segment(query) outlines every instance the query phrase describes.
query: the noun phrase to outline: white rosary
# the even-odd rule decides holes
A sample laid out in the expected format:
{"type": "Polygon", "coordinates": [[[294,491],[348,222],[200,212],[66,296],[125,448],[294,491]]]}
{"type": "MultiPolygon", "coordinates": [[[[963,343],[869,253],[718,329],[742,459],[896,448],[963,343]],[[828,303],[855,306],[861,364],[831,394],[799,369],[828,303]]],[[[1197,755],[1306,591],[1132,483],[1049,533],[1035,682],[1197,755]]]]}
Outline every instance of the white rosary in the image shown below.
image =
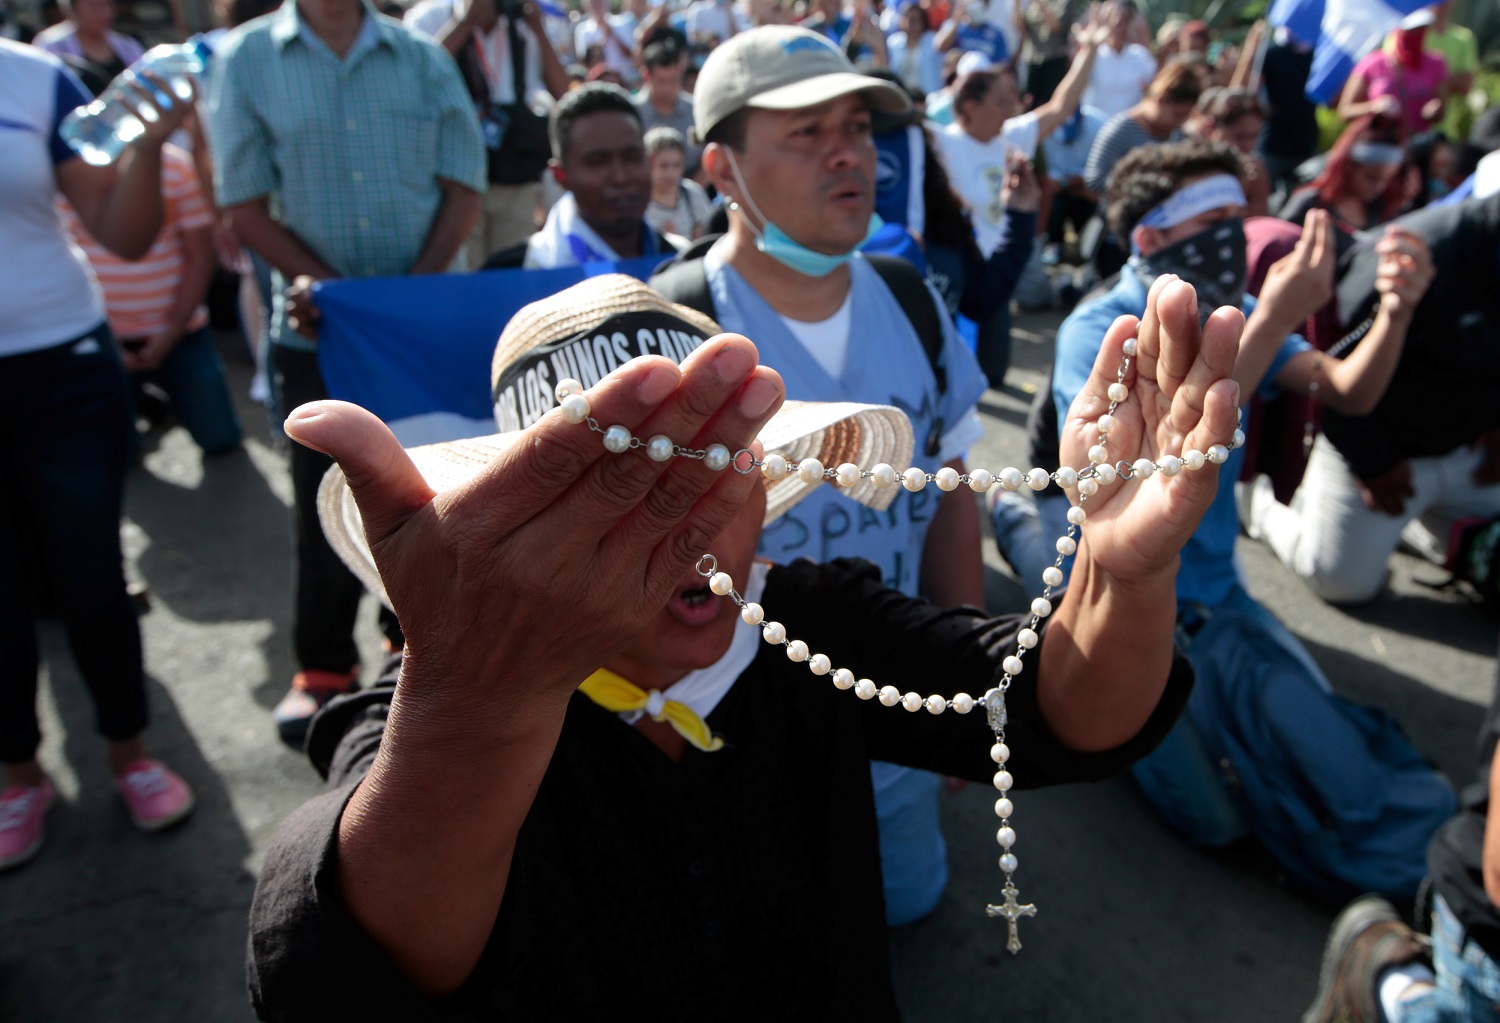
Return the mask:
{"type": "Polygon", "coordinates": [[[926,696],[857,678],[848,668],[834,667],[828,655],[813,652],[804,640],[788,638],[784,624],[766,620],[763,607],[742,597],[728,573],[719,572],[713,554],[702,555],[696,568],[713,593],[735,602],[746,625],[760,627],[766,643],[783,646],[789,661],[806,664],[813,675],[830,676],[835,688],[852,691],[862,700],[878,699],[882,705],[915,712],[967,714],[983,704],[994,739],[989,755],[997,767],[992,781],[999,794],[994,810],[1001,823],[995,838],[1002,851],[998,864],[1005,876],[1002,903],[985,907],[989,917],[1005,919],[1008,929],[1007,950],[1014,954],[1022,948],[1018,933],[1018,919],[1036,915],[1036,905],[1020,903],[1013,877],[1019,862],[1013,850],[1017,835],[1009,820],[1015,808],[1009,794],[1015,781],[1006,766],[1011,753],[1004,737],[1008,720],[1004,694],[1023,669],[1023,655],[1039,644],[1038,624],[1053,611],[1052,591],[1064,582],[1062,563],[1076,552],[1080,528],[1087,518],[1082,504],[1103,485],[1120,480],[1147,479],[1158,472],[1167,477],[1226,461],[1232,448],[1244,445],[1244,433],[1236,428],[1230,444],[1149,459],[1108,464],[1107,440],[1116,427],[1115,410],[1129,396],[1124,380],[1139,342],[1126,339],[1116,381],[1108,386],[1109,409],[1097,419],[1098,441],[1089,451],[1090,464],[1081,471],[1063,467],[1051,473],[1037,467],[1024,472],[1009,466],[996,474],[981,468],[961,474],[947,465],[932,473],[913,466],[900,473],[885,462],[865,470],[851,463],[828,468],[812,457],[794,463],[774,451],[759,460],[749,448],[731,453],[725,445],[713,444],[703,449],[686,448],[659,434],[644,442],[621,425],[603,427],[593,416],[581,382],[568,378],[557,383],[556,396],[567,422],[585,425],[602,436],[605,448],[616,454],[643,447],[651,460],[662,463],[676,457],[698,460],[716,472],[732,466],[743,475],[758,470],[772,482],[793,473],[807,485],[827,480],[847,489],[869,478],[877,488],[900,484],[913,493],[934,482],[945,493],[964,485],[981,494],[997,485],[1016,492],[1023,484],[1040,493],[1051,483],[1078,491],[1078,503],[1067,510],[1068,529],[1056,542],[1057,560],[1042,572],[1043,594],[1030,602],[1031,623],[1017,633],[1017,650],[1002,661],[1002,679],[978,700],[966,693],[926,696]]]}

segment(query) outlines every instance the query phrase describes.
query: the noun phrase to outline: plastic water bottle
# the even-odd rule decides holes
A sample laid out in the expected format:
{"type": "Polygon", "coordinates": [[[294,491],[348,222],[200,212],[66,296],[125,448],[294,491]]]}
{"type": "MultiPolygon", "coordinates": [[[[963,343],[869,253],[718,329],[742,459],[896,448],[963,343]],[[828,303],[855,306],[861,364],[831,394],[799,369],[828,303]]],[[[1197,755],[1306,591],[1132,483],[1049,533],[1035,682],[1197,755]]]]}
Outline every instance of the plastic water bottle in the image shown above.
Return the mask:
{"type": "Polygon", "coordinates": [[[136,111],[138,105],[149,118],[156,112],[142,105],[133,83],[138,83],[159,107],[166,108],[191,99],[192,82],[204,72],[212,51],[202,40],[196,38],[180,45],[159,45],[148,51],[126,71],[117,77],[94,102],[71,112],[58,128],[62,138],[89,164],[99,166],[114,163],[129,143],[144,132],[145,126],[136,111]],[[139,73],[150,71],[170,89],[165,92],[139,73]]]}

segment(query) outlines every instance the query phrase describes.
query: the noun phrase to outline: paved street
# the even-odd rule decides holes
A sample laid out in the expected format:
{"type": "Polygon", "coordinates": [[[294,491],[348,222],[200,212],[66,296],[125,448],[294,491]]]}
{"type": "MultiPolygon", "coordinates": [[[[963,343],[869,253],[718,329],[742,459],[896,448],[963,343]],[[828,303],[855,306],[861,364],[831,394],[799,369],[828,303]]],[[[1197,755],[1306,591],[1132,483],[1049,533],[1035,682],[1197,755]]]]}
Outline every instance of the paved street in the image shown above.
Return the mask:
{"type": "MultiPolygon", "coordinates": [[[[186,826],[160,836],[135,832],[111,788],[87,699],[57,628],[45,630],[42,760],[61,790],[40,859],[0,879],[0,1021],[241,1021],[251,1018],[243,990],[244,923],[257,869],[276,822],[320,787],[311,767],[277,741],[268,713],[290,679],[288,493],[282,457],[267,441],[263,413],[245,405],[248,440],[244,452],[204,464],[181,429],[158,434],[130,484],[126,538],[130,576],[148,583],[154,604],[143,620],[154,713],[150,742],[197,790],[200,807],[186,826]]],[[[1252,856],[1223,857],[1190,849],[1165,830],[1127,781],[1020,793],[1016,800],[1021,893],[1041,911],[1021,926],[1026,949],[1015,959],[1004,952],[1004,932],[982,910],[999,896],[991,789],[973,785],[945,802],[953,882],[935,916],[892,937],[897,986],[910,1021],[1190,1021],[1238,1023],[1295,1020],[1312,996],[1323,937],[1335,910],[1289,894],[1269,867],[1252,856]]],[[[1495,620],[1458,595],[1425,587],[1439,571],[1398,555],[1390,592],[1370,607],[1340,612],[1316,601],[1257,545],[1241,541],[1250,586],[1305,642],[1341,693],[1397,713],[1418,746],[1458,780],[1468,782],[1475,732],[1493,683],[1495,620]]],[[[1025,462],[1024,410],[1050,359],[1050,316],[1018,320],[1016,363],[1008,387],[984,398],[989,437],[970,462],[993,468],[1025,462]]],[[[990,547],[986,552],[992,609],[1018,607],[1019,589],[990,547]]],[[[236,393],[244,394],[249,368],[226,339],[236,393]]],[[[379,650],[372,605],[361,628],[369,665],[379,650]]]]}

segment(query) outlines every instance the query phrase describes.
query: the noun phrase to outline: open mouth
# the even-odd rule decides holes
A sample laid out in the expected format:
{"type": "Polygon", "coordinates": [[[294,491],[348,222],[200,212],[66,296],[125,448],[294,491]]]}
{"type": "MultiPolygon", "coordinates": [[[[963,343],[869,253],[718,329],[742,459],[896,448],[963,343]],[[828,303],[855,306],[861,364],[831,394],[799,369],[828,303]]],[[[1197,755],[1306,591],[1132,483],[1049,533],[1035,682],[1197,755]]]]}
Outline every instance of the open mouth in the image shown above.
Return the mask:
{"type": "Polygon", "coordinates": [[[718,617],[722,610],[718,603],[721,598],[716,597],[702,580],[695,580],[692,585],[679,586],[668,604],[669,611],[676,620],[685,625],[695,627],[708,624],[718,617]]]}

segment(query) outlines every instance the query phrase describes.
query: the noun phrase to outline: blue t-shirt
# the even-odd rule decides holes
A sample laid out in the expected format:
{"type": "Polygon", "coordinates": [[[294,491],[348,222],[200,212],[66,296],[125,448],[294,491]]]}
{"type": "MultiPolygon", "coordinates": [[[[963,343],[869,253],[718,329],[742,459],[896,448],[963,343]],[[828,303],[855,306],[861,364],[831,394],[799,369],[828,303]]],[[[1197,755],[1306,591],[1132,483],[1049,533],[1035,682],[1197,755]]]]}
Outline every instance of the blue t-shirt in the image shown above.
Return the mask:
{"type": "MultiPolygon", "coordinates": [[[[1218,492],[1201,523],[1182,551],[1177,587],[1179,604],[1198,603],[1212,607],[1224,601],[1240,580],[1234,549],[1240,525],[1232,488],[1243,459],[1243,449],[1232,451],[1229,460],[1218,468],[1218,492]]],[[[1076,308],[1058,328],[1052,384],[1052,394],[1060,425],[1066,422],[1067,410],[1091,373],[1104,334],[1117,317],[1124,315],[1143,316],[1146,309],[1147,289],[1127,265],[1113,290],[1076,308]]],[[[1272,382],[1289,358],[1311,347],[1300,335],[1288,336],[1269,367],[1258,392],[1262,397],[1273,397],[1278,391],[1272,382]]],[[[1255,307],[1255,300],[1246,294],[1241,305],[1247,317],[1255,307]]]]}
{"type": "MultiPolygon", "coordinates": [[[[934,431],[965,448],[974,438],[964,431],[986,386],[983,374],[942,308],[940,317],[945,335],[941,359],[947,371],[947,393],[940,396],[927,354],[895,298],[870,264],[857,254],[851,263],[852,289],[849,356],[842,377],[834,379],[792,333],[780,317],[720,256],[716,247],[705,256],[705,268],[719,323],[725,330],[743,333],[757,345],[762,363],[779,371],[791,399],[860,402],[896,406],[911,418],[917,447],[911,463],[931,472],[962,454],[963,447],[927,455],[927,439],[934,431]]],[[[928,526],[944,493],[931,484],[917,494],[902,490],[887,510],[876,513],[825,486],[763,529],[759,553],[782,564],[805,556],[821,562],[840,557],[865,557],[880,566],[886,585],[916,596],[921,558],[928,526]]]]}

